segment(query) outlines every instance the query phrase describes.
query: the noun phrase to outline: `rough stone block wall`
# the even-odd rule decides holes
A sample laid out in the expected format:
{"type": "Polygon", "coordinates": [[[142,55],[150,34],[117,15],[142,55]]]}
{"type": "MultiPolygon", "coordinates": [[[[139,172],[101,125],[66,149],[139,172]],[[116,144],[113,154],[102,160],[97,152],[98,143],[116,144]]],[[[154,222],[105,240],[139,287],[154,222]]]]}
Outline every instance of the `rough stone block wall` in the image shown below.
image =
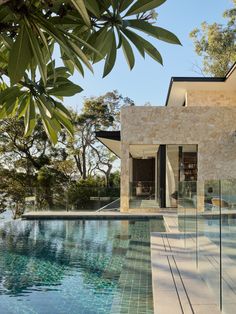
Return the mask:
{"type": "Polygon", "coordinates": [[[189,106],[187,107],[131,107],[123,108],[121,112],[121,139],[122,143],[121,164],[121,207],[122,211],[128,211],[129,205],[129,180],[130,176],[129,163],[129,144],[198,144],[198,179],[203,181],[210,179],[232,179],[236,178],[236,143],[233,134],[236,129],[236,106],[217,106],[189,106]]]}

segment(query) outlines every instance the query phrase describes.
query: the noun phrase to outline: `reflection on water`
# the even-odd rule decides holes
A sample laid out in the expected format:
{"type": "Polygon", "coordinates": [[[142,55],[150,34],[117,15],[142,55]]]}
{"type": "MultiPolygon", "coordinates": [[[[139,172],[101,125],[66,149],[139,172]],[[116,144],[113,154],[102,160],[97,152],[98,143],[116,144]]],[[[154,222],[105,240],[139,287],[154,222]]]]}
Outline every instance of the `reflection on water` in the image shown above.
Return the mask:
{"type": "Polygon", "coordinates": [[[162,220],[144,221],[101,221],[60,221],[16,221],[5,224],[0,230],[0,313],[8,314],[13,313],[57,314],[64,313],[113,313],[127,310],[126,297],[134,301],[132,308],[140,306],[140,311],[137,307],[137,313],[153,313],[152,299],[149,240],[150,240],[150,230],[163,230],[162,220]],[[142,287],[145,282],[146,294],[142,293],[142,287]],[[130,285],[131,281],[135,288],[133,293],[130,285]],[[123,280],[128,276],[132,276],[132,280],[123,280]],[[135,302],[135,298],[139,298],[140,303],[135,302]]]}

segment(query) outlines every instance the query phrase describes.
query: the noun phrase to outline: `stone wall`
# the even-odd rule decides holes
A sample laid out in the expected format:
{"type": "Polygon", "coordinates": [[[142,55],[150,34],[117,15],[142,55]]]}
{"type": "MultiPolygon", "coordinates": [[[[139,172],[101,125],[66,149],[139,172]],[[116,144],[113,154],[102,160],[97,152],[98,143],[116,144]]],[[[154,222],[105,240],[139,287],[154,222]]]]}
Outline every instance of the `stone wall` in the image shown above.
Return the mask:
{"type": "Polygon", "coordinates": [[[229,179],[236,178],[236,143],[232,133],[236,130],[236,106],[229,107],[193,106],[187,107],[127,107],[122,109],[121,114],[121,138],[122,142],[121,149],[121,207],[122,211],[128,211],[129,205],[129,179],[130,177],[129,166],[130,161],[129,150],[129,144],[198,144],[198,179],[201,181],[211,179],[229,179]]]}
{"type": "Polygon", "coordinates": [[[186,95],[186,102],[187,106],[212,106],[216,107],[223,106],[221,107],[228,106],[236,106],[236,92],[218,91],[188,91],[186,95]]]}

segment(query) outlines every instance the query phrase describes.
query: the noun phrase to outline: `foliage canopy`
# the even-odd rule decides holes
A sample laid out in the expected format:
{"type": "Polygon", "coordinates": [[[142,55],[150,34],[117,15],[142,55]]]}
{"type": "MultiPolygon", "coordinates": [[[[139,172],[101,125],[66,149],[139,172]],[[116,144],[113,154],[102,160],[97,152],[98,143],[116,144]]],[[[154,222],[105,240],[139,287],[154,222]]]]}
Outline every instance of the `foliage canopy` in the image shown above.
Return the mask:
{"type": "Polygon", "coordinates": [[[69,111],[62,105],[63,97],[73,96],[83,89],[69,79],[76,69],[83,76],[85,67],[92,71],[94,63],[104,60],[104,69],[103,76],[108,75],[114,66],[118,49],[122,48],[128,66],[132,69],[135,63],[133,48],[135,46],[143,58],[147,54],[158,62],[162,64],[162,58],[159,52],[142,34],[150,35],[156,39],[175,44],[180,44],[178,38],[172,33],[160,27],[153,25],[157,15],[154,10],[167,0],[65,0],[0,0],[0,76],[2,80],[0,98],[0,119],[13,116],[24,117],[25,131],[25,136],[30,135],[34,129],[37,122],[37,115],[41,117],[44,128],[52,143],[56,143],[62,127],[66,129],[69,133],[73,135],[73,128],[69,111]],[[59,49],[63,66],[58,66],[53,58],[54,49],[59,49]]]}
{"type": "Polygon", "coordinates": [[[203,58],[203,65],[202,72],[207,75],[211,75],[220,77],[224,76],[236,60],[236,0],[233,0],[234,5],[231,9],[224,11],[223,17],[227,19],[227,24],[225,25],[216,23],[210,24],[203,22],[200,29],[196,28],[190,34],[190,36],[193,40],[195,48],[196,53],[203,58]]]}

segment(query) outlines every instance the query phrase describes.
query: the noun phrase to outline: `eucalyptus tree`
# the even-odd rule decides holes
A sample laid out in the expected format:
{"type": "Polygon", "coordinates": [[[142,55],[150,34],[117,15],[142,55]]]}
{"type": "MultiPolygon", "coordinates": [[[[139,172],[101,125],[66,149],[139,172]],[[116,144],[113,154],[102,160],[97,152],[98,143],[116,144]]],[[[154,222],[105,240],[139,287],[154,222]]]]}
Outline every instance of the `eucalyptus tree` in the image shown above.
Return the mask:
{"type": "Polygon", "coordinates": [[[75,127],[74,136],[68,139],[67,148],[67,155],[73,156],[79,173],[82,179],[86,179],[90,176],[99,171],[105,175],[106,181],[108,183],[114,160],[116,159],[114,155],[109,152],[104,146],[99,144],[94,133],[98,130],[109,130],[119,129],[120,117],[120,110],[121,106],[128,106],[133,105],[133,101],[127,97],[122,97],[117,91],[113,91],[98,97],[91,97],[84,100],[82,111],[80,114],[74,113],[72,114],[73,118],[73,123],[75,127]]]}
{"type": "Polygon", "coordinates": [[[172,33],[154,24],[157,15],[155,9],[167,0],[46,0],[0,0],[0,77],[2,81],[0,97],[0,119],[13,116],[24,117],[25,130],[24,135],[26,136],[32,133],[37,122],[36,115],[40,115],[45,130],[52,143],[56,144],[60,130],[64,128],[73,135],[73,128],[69,111],[62,105],[63,97],[74,95],[82,90],[80,86],[74,83],[69,79],[75,70],[84,76],[84,66],[93,72],[93,64],[104,60],[104,69],[103,76],[109,74],[115,63],[118,49],[122,48],[126,60],[131,70],[134,66],[135,62],[133,47],[135,47],[143,58],[147,54],[158,62],[162,64],[162,57],[158,50],[142,34],[149,35],[159,40],[174,44],[180,44],[178,38],[172,33]],[[54,59],[55,49],[63,62],[63,66],[58,66],[54,59]]]}
{"type": "Polygon", "coordinates": [[[191,32],[190,36],[193,40],[195,48],[195,52],[201,57],[203,61],[203,65],[201,69],[203,74],[215,76],[224,76],[236,60],[236,0],[233,0],[233,7],[225,11],[223,15],[227,22],[225,24],[217,23],[210,24],[203,22],[200,29],[198,27],[191,32]]]}

